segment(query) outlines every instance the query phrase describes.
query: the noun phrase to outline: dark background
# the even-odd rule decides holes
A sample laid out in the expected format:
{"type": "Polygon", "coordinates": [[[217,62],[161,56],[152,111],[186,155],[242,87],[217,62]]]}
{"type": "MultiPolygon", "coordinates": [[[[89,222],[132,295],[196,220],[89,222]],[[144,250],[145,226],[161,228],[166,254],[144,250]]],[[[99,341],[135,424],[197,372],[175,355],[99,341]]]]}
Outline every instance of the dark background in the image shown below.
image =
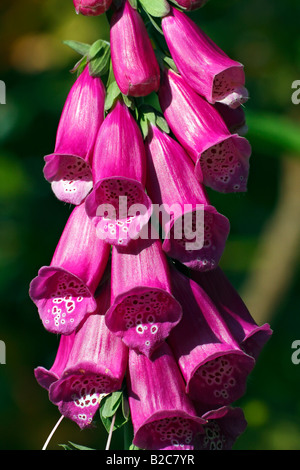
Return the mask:
{"type": "MultiPolygon", "coordinates": [[[[231,220],[231,233],[220,264],[245,301],[257,323],[269,322],[274,332],[272,338],[264,349],[249,379],[247,393],[237,404],[243,407],[249,427],[235,444],[235,449],[258,449],[273,450],[300,449],[300,366],[292,363],[292,342],[300,338],[299,252],[300,226],[299,219],[300,135],[299,131],[300,107],[291,102],[292,83],[300,78],[300,40],[299,29],[300,7],[298,0],[275,2],[271,0],[211,0],[205,7],[191,15],[219,46],[233,58],[244,64],[251,98],[246,106],[249,139],[253,148],[248,190],[247,194],[223,195],[210,192],[212,203],[231,220]]],[[[28,297],[28,286],[40,267],[49,263],[71,207],[56,200],[42,174],[43,156],[53,151],[57,124],[63,104],[74,78],[69,72],[79,56],[61,42],[68,39],[91,43],[100,38],[108,39],[108,27],[105,17],[89,18],[75,15],[72,0],[12,0],[0,4],[0,79],[5,81],[7,89],[6,104],[0,106],[0,195],[1,215],[0,238],[0,339],[6,343],[6,365],[0,365],[0,449],[41,449],[50,431],[59,417],[56,407],[48,401],[47,392],[38,386],[33,375],[33,369],[39,365],[51,367],[58,343],[57,338],[43,330],[36,308],[28,297]]],[[[100,423],[95,430],[80,431],[71,421],[63,420],[48,448],[57,450],[59,444],[69,441],[100,449],[104,449],[106,436],[100,423]]],[[[112,448],[118,448],[122,437],[121,433],[113,437],[112,448]]]]}

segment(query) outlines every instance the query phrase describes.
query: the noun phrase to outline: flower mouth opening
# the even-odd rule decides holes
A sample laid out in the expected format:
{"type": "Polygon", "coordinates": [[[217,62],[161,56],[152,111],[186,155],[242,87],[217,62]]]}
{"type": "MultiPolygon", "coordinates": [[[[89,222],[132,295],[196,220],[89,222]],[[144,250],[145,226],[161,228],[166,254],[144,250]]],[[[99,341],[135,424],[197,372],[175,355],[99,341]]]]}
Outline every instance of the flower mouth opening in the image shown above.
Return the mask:
{"type": "Polygon", "coordinates": [[[206,424],[204,426],[204,435],[198,435],[197,440],[198,446],[203,450],[223,450],[227,448],[227,443],[226,436],[223,434],[221,429],[216,420],[211,420],[206,424]]]}
{"type": "Polygon", "coordinates": [[[226,405],[231,403],[238,399],[245,391],[247,377],[254,366],[254,359],[244,354],[229,353],[217,357],[200,366],[194,373],[187,385],[187,392],[192,399],[210,405],[226,405]]]}
{"type": "Polygon", "coordinates": [[[211,205],[203,205],[203,209],[200,209],[184,214],[171,222],[171,226],[163,243],[163,249],[169,256],[177,259],[190,268],[195,268],[204,271],[214,269],[218,264],[224,250],[226,241],[229,233],[229,222],[227,218],[220,214],[211,205]]]}
{"type": "Polygon", "coordinates": [[[249,159],[251,151],[250,145],[247,140],[242,137],[234,135],[212,146],[203,152],[197,162],[195,169],[197,176],[202,175],[203,179],[203,184],[217,191],[226,193],[231,192],[245,192],[247,189],[247,185],[249,169],[249,159]]]}
{"type": "Polygon", "coordinates": [[[149,221],[152,211],[152,205],[141,184],[137,181],[125,178],[106,178],[97,182],[93,196],[87,203],[87,212],[91,217],[95,217],[98,237],[105,240],[114,245],[121,245],[126,246],[131,239],[136,239],[142,229],[149,221]]]}
{"type": "Polygon", "coordinates": [[[92,174],[90,166],[82,157],[71,155],[53,154],[45,157],[46,163],[44,169],[44,176],[51,183],[52,189],[57,198],[65,202],[69,202],[75,204],[80,204],[93,187],[92,174]]]}
{"type": "Polygon", "coordinates": [[[221,101],[229,95],[234,92],[243,84],[245,79],[244,75],[243,66],[234,66],[236,67],[231,67],[219,73],[215,76],[213,81],[212,96],[212,102],[221,101]]]}
{"type": "Polygon", "coordinates": [[[148,288],[138,288],[128,295],[123,295],[121,299],[117,299],[106,315],[106,323],[109,329],[118,336],[121,336],[126,345],[143,353],[149,358],[152,353],[167,336],[171,328],[180,321],[181,309],[178,303],[171,294],[160,289],[148,288]]]}
{"type": "Polygon", "coordinates": [[[197,422],[191,418],[184,416],[177,415],[154,420],[142,426],[138,431],[134,439],[134,443],[142,448],[146,447],[148,449],[152,450],[156,449],[163,450],[194,450],[194,441],[199,432],[202,432],[202,427],[200,428],[197,422]]]}
{"type": "Polygon", "coordinates": [[[73,332],[87,313],[92,313],[96,308],[96,301],[87,286],[76,276],[61,268],[49,267],[45,267],[40,270],[38,277],[32,281],[30,292],[32,299],[38,308],[39,314],[44,326],[48,331],[61,334],[69,334],[73,332]]]}

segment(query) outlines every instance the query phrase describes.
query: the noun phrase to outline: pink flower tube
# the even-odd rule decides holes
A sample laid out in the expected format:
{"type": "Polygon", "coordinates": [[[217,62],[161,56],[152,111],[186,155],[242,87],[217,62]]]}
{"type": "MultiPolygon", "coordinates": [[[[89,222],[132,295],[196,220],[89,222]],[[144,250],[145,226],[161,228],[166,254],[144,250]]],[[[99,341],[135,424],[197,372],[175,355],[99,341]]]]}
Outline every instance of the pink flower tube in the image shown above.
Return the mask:
{"type": "Polygon", "coordinates": [[[197,442],[197,450],[231,450],[236,440],[245,430],[247,425],[242,408],[233,408],[227,405],[226,407],[222,407],[215,410],[211,410],[203,414],[200,416],[208,422],[203,426],[204,430],[204,434],[198,435],[197,442]]]}
{"type": "Polygon", "coordinates": [[[223,272],[218,266],[215,270],[210,273],[205,274],[193,272],[191,276],[194,281],[198,283],[215,304],[235,339],[247,354],[252,356],[257,359],[266,342],[270,339],[272,332],[269,324],[265,324],[260,327],[254,320],[240,296],[223,272]]]}
{"type": "Polygon", "coordinates": [[[165,238],[163,244],[163,248],[167,255],[178,260],[192,269],[208,270],[217,266],[223,252],[230,228],[229,220],[219,213],[210,203],[204,188],[195,177],[193,163],[184,150],[173,138],[159,130],[156,126],[152,125],[149,130],[145,143],[147,159],[147,179],[146,188],[153,203],[160,211],[158,216],[164,224],[165,238]]]}
{"type": "Polygon", "coordinates": [[[120,89],[123,94],[138,97],[147,95],[154,91],[158,91],[160,79],[160,71],[153,48],[144,23],[138,11],[131,6],[128,0],[123,0],[123,4],[120,9],[116,10],[112,18],[110,31],[111,57],[113,70],[116,81],[120,89]]]}
{"type": "Polygon", "coordinates": [[[109,305],[109,284],[105,284],[102,290],[98,301],[99,309],[95,313],[88,316],[76,333],[73,346],[63,372],[59,380],[54,382],[49,389],[49,398],[59,409],[62,415],[72,420],[81,428],[90,427],[95,413],[98,409],[101,397],[120,389],[125,375],[128,359],[128,350],[121,340],[114,335],[106,328],[104,315],[109,305]]]}
{"type": "Polygon", "coordinates": [[[217,101],[226,100],[226,104],[235,107],[247,101],[248,97],[248,93],[244,86],[245,84],[245,77],[243,65],[229,58],[185,13],[171,7],[170,13],[166,16],[162,18],[162,27],[166,41],[173,59],[179,72],[192,88],[209,102],[213,104],[217,101]]]}
{"type": "Polygon", "coordinates": [[[39,314],[44,326],[48,331],[59,334],[71,334],[77,327],[86,315],[95,311],[97,306],[94,296],[96,290],[106,268],[111,248],[102,240],[97,237],[95,228],[85,211],[84,204],[74,208],[67,222],[53,256],[50,266],[45,266],[40,269],[37,277],[31,281],[29,293],[31,298],[38,308],[39,314]]]}
{"type": "Polygon", "coordinates": [[[146,159],[142,135],[135,120],[126,105],[122,102],[118,101],[115,107],[106,118],[100,129],[95,148],[93,170],[94,188],[85,201],[88,216],[92,218],[97,228],[97,236],[113,245],[128,245],[140,232],[151,216],[152,210],[152,204],[145,192],[146,168],[146,159]]]}
{"type": "Polygon", "coordinates": [[[141,352],[149,357],[152,353],[164,340],[168,335],[170,331],[179,321],[182,314],[181,307],[171,293],[169,270],[165,255],[162,250],[161,241],[157,240],[136,240],[135,249],[127,250],[113,247],[112,254],[112,304],[106,315],[106,324],[113,333],[122,338],[127,346],[141,352]]]}
{"type": "Polygon", "coordinates": [[[220,192],[246,192],[249,169],[249,158],[251,154],[251,147],[247,139],[236,134],[231,134],[217,110],[203,98],[192,90],[183,78],[172,70],[166,70],[164,74],[162,84],[159,91],[159,99],[162,110],[167,121],[175,136],[188,153],[195,164],[195,173],[198,179],[206,186],[220,192]]]}
{"type": "Polygon", "coordinates": [[[182,306],[183,312],[182,318],[178,325],[171,330],[168,340],[186,383],[186,391],[191,398],[202,403],[207,406],[215,405],[220,406],[228,405],[242,396],[245,392],[247,379],[255,364],[255,360],[241,349],[230,333],[218,310],[198,284],[172,269],[173,294],[182,306]]]}
{"type": "Polygon", "coordinates": [[[87,16],[97,16],[102,14],[107,11],[110,7],[112,3],[112,0],[73,0],[74,7],[77,14],[81,14],[87,16]]]}
{"type": "Polygon", "coordinates": [[[73,334],[67,335],[61,335],[59,345],[55,359],[53,364],[49,370],[41,366],[35,368],[34,373],[36,379],[40,386],[48,390],[51,384],[60,378],[68,360],[70,351],[74,342],[75,332],[71,333],[73,334]]]}
{"type": "Polygon", "coordinates": [[[90,76],[87,66],[74,83],[69,93],[62,112],[57,131],[54,153],[49,155],[45,156],[44,176],[51,184],[52,189],[57,198],[62,201],[76,205],[80,204],[92,188],[93,184],[91,167],[92,163],[92,157],[95,140],[99,129],[104,119],[104,111],[105,89],[103,84],[100,78],[90,76]]]}
{"type": "Polygon", "coordinates": [[[184,391],[184,382],[168,345],[164,343],[154,353],[151,359],[132,350],[129,353],[129,363],[127,380],[129,403],[134,432],[134,438],[133,442],[137,447],[147,450],[189,450],[194,449],[194,443],[199,433],[203,433],[203,424],[207,421],[197,416],[194,407],[184,391]]]}

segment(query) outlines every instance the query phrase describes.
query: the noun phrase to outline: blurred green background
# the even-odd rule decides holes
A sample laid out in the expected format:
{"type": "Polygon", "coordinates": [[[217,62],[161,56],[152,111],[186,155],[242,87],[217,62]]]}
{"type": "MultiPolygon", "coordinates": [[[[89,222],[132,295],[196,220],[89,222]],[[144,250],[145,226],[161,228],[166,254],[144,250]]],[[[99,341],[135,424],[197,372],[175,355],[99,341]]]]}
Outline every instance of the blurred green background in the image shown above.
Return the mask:
{"type": "MultiPolygon", "coordinates": [[[[300,234],[300,107],[291,102],[292,83],[300,78],[300,38],[299,29],[300,5],[298,0],[275,2],[271,0],[211,0],[203,9],[190,14],[218,45],[232,57],[245,65],[247,84],[251,98],[246,106],[249,139],[253,147],[248,193],[240,195],[222,195],[210,192],[212,203],[231,220],[231,233],[220,265],[240,293],[258,323],[270,322],[274,334],[264,349],[249,379],[247,393],[237,404],[243,407],[249,427],[235,444],[235,449],[300,450],[300,366],[292,363],[292,342],[300,338],[299,246],[300,234]]],[[[71,207],[56,200],[43,176],[43,156],[53,151],[57,125],[63,104],[74,78],[69,72],[79,56],[61,42],[68,39],[91,43],[100,38],[108,39],[108,26],[105,17],[89,18],[75,15],[72,0],[11,0],[0,5],[0,79],[6,83],[6,104],[0,104],[0,195],[1,215],[0,238],[0,339],[6,343],[6,365],[0,365],[0,449],[41,449],[50,431],[59,417],[56,407],[48,401],[47,392],[38,386],[33,375],[33,369],[39,365],[51,367],[58,343],[57,337],[44,331],[35,307],[28,296],[28,286],[40,267],[49,263],[71,207]]],[[[48,448],[59,449],[58,444],[71,441],[99,449],[104,448],[106,436],[101,425],[92,430],[80,431],[73,422],[63,420],[48,448]]],[[[111,448],[118,448],[119,436],[114,436],[111,448]]]]}

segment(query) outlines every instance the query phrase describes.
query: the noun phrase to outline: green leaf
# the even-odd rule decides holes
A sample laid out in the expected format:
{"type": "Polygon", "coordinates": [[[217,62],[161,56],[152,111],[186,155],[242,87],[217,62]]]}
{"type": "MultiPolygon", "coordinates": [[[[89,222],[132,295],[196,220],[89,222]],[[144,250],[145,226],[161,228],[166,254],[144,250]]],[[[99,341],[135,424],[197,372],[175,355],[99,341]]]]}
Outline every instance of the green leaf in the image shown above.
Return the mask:
{"type": "Polygon", "coordinates": [[[129,0],[129,2],[132,7],[132,8],[137,9],[137,5],[138,7],[137,2],[138,4],[137,0],[129,0]]]}
{"type": "Polygon", "coordinates": [[[109,432],[111,425],[113,416],[115,415],[115,420],[113,428],[113,431],[123,426],[129,419],[128,412],[124,413],[123,396],[123,391],[117,391],[109,395],[102,400],[103,406],[100,405],[100,417],[103,424],[107,432],[109,432]]]}
{"type": "Polygon", "coordinates": [[[68,444],[59,444],[59,446],[64,448],[64,450],[86,450],[90,451],[91,450],[96,450],[88,447],[73,443],[74,442],[69,441],[68,444]]]}
{"type": "Polygon", "coordinates": [[[168,124],[164,117],[160,115],[157,115],[156,118],[156,123],[157,127],[158,127],[164,132],[168,134],[170,131],[168,124]]]}
{"type": "Polygon", "coordinates": [[[129,450],[142,450],[136,446],[133,444],[132,443],[129,447],[129,450]]]}
{"type": "Polygon", "coordinates": [[[121,92],[118,86],[116,81],[114,81],[108,86],[107,90],[105,102],[105,111],[109,111],[112,107],[114,104],[116,100],[121,94],[121,92]]]}
{"type": "Polygon", "coordinates": [[[100,39],[93,43],[90,48],[87,55],[87,62],[88,60],[90,74],[93,76],[101,76],[107,73],[109,69],[110,61],[110,44],[106,41],[100,39]]]}
{"type": "Polygon", "coordinates": [[[116,412],[119,406],[121,405],[122,401],[122,391],[116,391],[109,395],[105,398],[103,399],[104,405],[103,404],[101,408],[102,410],[102,416],[106,418],[112,417],[116,412]]]}
{"type": "Polygon", "coordinates": [[[88,44],[79,42],[77,41],[67,40],[62,42],[74,50],[81,55],[85,55],[88,53],[91,46],[88,44]]]}
{"type": "Polygon", "coordinates": [[[148,134],[149,128],[149,123],[154,124],[164,132],[169,134],[170,130],[167,123],[162,114],[150,105],[146,104],[142,104],[138,110],[138,118],[142,133],[144,138],[146,138],[148,134]]]}
{"type": "Polygon", "coordinates": [[[165,0],[140,0],[140,2],[144,10],[150,15],[154,17],[163,17],[167,15],[170,11],[170,7],[169,3],[165,0]]]}

